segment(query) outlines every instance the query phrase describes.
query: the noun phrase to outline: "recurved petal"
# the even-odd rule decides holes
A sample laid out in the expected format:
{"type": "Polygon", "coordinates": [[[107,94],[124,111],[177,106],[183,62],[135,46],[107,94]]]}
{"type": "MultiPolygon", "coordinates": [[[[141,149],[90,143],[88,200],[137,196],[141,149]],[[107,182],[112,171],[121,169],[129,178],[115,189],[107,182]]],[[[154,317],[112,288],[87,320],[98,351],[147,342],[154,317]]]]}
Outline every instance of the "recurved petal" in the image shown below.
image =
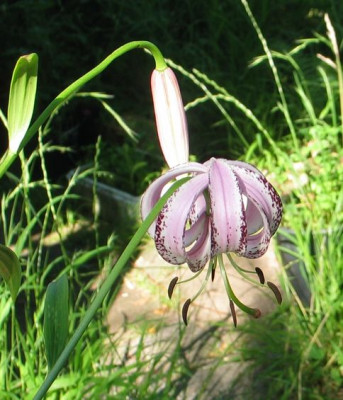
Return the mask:
{"type": "Polygon", "coordinates": [[[157,218],[154,238],[156,247],[160,255],[168,262],[172,264],[180,264],[186,262],[185,233],[190,212],[192,205],[196,199],[208,185],[208,177],[206,173],[195,176],[179,188],[169,199],[157,218]]]}
{"type": "Polygon", "coordinates": [[[191,223],[194,223],[202,214],[206,212],[207,208],[207,206],[206,201],[204,196],[199,196],[193,204],[190,214],[190,219],[191,223]]]}
{"type": "Polygon", "coordinates": [[[247,230],[244,206],[241,190],[237,177],[233,169],[229,164],[225,163],[220,160],[212,159],[209,168],[209,191],[211,202],[211,213],[212,217],[211,232],[211,256],[221,253],[232,252],[239,254],[244,254],[246,246],[246,242],[247,230]]]}
{"type": "Polygon", "coordinates": [[[204,212],[202,215],[198,216],[198,217],[195,221],[191,222],[189,218],[188,223],[192,223],[191,224],[189,228],[185,230],[184,237],[184,245],[186,248],[189,246],[199,238],[204,230],[207,229],[208,222],[208,218],[204,212]]]}
{"type": "MultiPolygon", "coordinates": [[[[171,181],[181,175],[189,173],[203,173],[207,171],[206,167],[198,163],[192,162],[177,166],[169,170],[169,171],[158,178],[149,186],[143,195],[141,199],[141,216],[143,220],[144,220],[161,196],[166,185],[171,181]]],[[[153,238],[155,231],[155,222],[150,227],[148,232],[153,238]]]]}
{"type": "MultiPolygon", "coordinates": [[[[243,255],[248,258],[256,258],[260,257],[267,251],[270,241],[271,237],[271,233],[269,228],[269,224],[266,216],[262,208],[260,208],[260,214],[263,221],[263,227],[256,233],[247,236],[247,245],[245,253],[243,255]]],[[[258,209],[260,205],[256,204],[256,208],[258,209]]]]}
{"type": "Polygon", "coordinates": [[[206,224],[203,229],[200,236],[198,237],[196,241],[193,245],[186,253],[186,261],[188,265],[192,272],[196,272],[200,270],[205,267],[210,258],[211,254],[211,241],[209,231],[210,233],[210,227],[209,218],[205,216],[206,224]]]}
{"type": "Polygon", "coordinates": [[[261,230],[262,229],[264,225],[264,221],[261,215],[261,211],[254,204],[250,199],[247,199],[246,209],[245,210],[247,225],[247,231],[249,235],[254,234],[261,230]]]}
{"type": "Polygon", "coordinates": [[[245,167],[241,165],[245,163],[230,162],[239,180],[240,187],[245,195],[263,210],[268,222],[271,235],[275,233],[280,223],[282,215],[282,203],[280,197],[272,185],[267,180],[262,173],[257,170],[249,164],[245,167]]]}
{"type": "Polygon", "coordinates": [[[175,75],[170,67],[162,71],[154,70],[151,77],[151,85],[155,114],[157,129],[161,148],[166,161],[170,168],[188,161],[189,153],[188,134],[187,123],[181,95],[178,83],[175,75]]]}

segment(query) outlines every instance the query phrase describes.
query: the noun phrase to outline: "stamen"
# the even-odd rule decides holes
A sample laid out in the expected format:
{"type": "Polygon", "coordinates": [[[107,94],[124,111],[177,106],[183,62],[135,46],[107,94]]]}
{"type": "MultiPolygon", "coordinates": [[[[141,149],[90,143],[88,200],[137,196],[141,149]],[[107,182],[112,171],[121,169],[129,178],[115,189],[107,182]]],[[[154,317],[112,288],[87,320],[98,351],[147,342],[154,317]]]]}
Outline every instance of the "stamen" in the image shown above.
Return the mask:
{"type": "Polygon", "coordinates": [[[230,308],[233,321],[235,327],[237,327],[237,319],[234,303],[230,298],[230,308]]]}
{"type": "Polygon", "coordinates": [[[174,277],[171,281],[168,288],[168,295],[169,299],[171,299],[173,292],[178,280],[178,277],[174,277]]]}
{"type": "Polygon", "coordinates": [[[257,272],[254,270],[248,270],[244,269],[237,264],[234,260],[230,253],[226,253],[226,255],[228,258],[231,264],[240,275],[246,280],[252,283],[253,284],[258,285],[258,281],[257,283],[255,279],[253,279],[246,275],[249,274],[254,274],[257,272]]]}
{"type": "Polygon", "coordinates": [[[212,272],[211,277],[212,283],[214,281],[215,275],[215,269],[216,268],[212,267],[212,272]]]}
{"type": "Polygon", "coordinates": [[[249,307],[244,304],[237,298],[232,289],[230,285],[230,283],[226,273],[225,268],[222,257],[221,253],[217,258],[219,262],[220,269],[226,290],[229,298],[243,311],[255,317],[255,318],[259,318],[262,312],[258,309],[254,309],[249,307]]]}
{"type": "Polygon", "coordinates": [[[211,273],[211,278],[212,282],[214,281],[216,268],[217,264],[217,259],[216,257],[212,259],[210,263],[211,273]]]}
{"type": "Polygon", "coordinates": [[[212,263],[209,263],[207,271],[206,276],[199,289],[197,293],[193,296],[191,300],[192,302],[203,292],[205,288],[212,271],[212,263]]]}
{"type": "Polygon", "coordinates": [[[267,283],[268,287],[272,290],[276,299],[279,305],[280,304],[282,303],[282,297],[281,293],[278,288],[275,284],[269,281],[267,283]]]}
{"type": "Polygon", "coordinates": [[[189,278],[178,282],[178,284],[186,283],[191,281],[195,279],[203,272],[204,268],[200,270],[199,271],[189,278]]]}
{"type": "Polygon", "coordinates": [[[254,271],[245,269],[238,265],[234,260],[230,253],[225,253],[227,256],[230,262],[238,271],[243,272],[249,274],[254,273],[254,271]]]}
{"type": "Polygon", "coordinates": [[[256,274],[257,274],[261,284],[263,285],[265,282],[265,278],[262,270],[258,267],[255,268],[256,274]]]}
{"type": "Polygon", "coordinates": [[[191,299],[187,299],[183,306],[182,311],[182,317],[185,324],[187,327],[188,322],[187,319],[187,315],[189,307],[191,303],[191,299]]]}

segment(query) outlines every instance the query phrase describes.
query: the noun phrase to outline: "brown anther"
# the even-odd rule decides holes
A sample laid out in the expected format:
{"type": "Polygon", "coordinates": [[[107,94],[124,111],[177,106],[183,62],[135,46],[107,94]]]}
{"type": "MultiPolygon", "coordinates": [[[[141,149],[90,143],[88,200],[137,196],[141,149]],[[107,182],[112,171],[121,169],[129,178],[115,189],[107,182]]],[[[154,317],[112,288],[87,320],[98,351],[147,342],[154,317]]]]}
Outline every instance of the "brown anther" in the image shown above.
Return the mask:
{"type": "Polygon", "coordinates": [[[256,274],[257,274],[261,284],[263,285],[265,282],[265,278],[262,270],[258,267],[256,267],[255,270],[256,274]]]}
{"type": "Polygon", "coordinates": [[[260,310],[259,309],[255,309],[254,312],[254,316],[256,319],[261,317],[262,314],[260,310]]]}
{"type": "Polygon", "coordinates": [[[269,281],[267,283],[268,287],[272,290],[276,299],[279,305],[280,304],[282,303],[282,297],[281,293],[278,288],[275,284],[269,281]]]}
{"type": "Polygon", "coordinates": [[[189,307],[191,303],[191,299],[187,299],[183,306],[182,311],[182,317],[185,324],[187,327],[188,322],[187,319],[187,315],[189,307]]]}
{"type": "Polygon", "coordinates": [[[211,273],[211,277],[212,283],[214,281],[215,275],[215,271],[216,269],[214,265],[213,265],[211,273]]]}
{"type": "Polygon", "coordinates": [[[234,303],[230,298],[230,306],[231,314],[233,321],[235,327],[237,327],[237,317],[235,309],[234,303]]]}
{"type": "Polygon", "coordinates": [[[178,280],[178,277],[174,277],[171,281],[168,287],[168,295],[169,299],[171,299],[174,289],[178,280]]]}

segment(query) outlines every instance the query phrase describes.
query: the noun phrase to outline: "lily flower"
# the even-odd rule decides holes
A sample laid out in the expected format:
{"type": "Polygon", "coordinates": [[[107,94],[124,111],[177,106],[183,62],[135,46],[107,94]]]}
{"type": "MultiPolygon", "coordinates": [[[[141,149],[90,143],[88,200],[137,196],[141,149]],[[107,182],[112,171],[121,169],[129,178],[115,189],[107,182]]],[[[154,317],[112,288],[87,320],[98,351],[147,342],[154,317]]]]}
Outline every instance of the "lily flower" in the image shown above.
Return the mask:
{"type": "MultiPolygon", "coordinates": [[[[212,158],[203,164],[191,162],[176,166],[157,179],[148,188],[141,199],[141,215],[145,218],[162,194],[165,186],[182,175],[189,174],[190,179],[179,188],[169,199],[148,231],[154,239],[157,250],[166,261],[176,265],[186,263],[192,272],[199,273],[209,264],[206,282],[209,276],[214,274],[215,268],[219,264],[230,301],[230,305],[235,324],[234,302],[239,308],[258,318],[260,311],[246,306],[239,301],[234,294],[227,277],[223,263],[222,254],[227,254],[233,266],[241,273],[247,273],[233,261],[230,252],[248,258],[258,258],[266,252],[271,238],[279,226],[282,215],[282,202],[275,189],[258,169],[244,162],[212,158]]],[[[276,286],[268,281],[267,286],[273,291],[278,301],[282,298],[276,286]]],[[[187,324],[187,311],[190,304],[200,292],[192,299],[188,299],[184,306],[183,315],[187,324]]],[[[255,271],[261,284],[265,283],[263,273],[259,268],[255,271]]],[[[169,289],[170,297],[177,282],[174,278],[169,289]]]]}
{"type": "Polygon", "coordinates": [[[189,154],[188,135],[187,123],[181,95],[178,83],[175,75],[171,68],[167,68],[161,71],[156,69],[152,72],[151,81],[151,86],[155,115],[156,122],[160,145],[165,159],[170,168],[188,161],[189,154]]]}

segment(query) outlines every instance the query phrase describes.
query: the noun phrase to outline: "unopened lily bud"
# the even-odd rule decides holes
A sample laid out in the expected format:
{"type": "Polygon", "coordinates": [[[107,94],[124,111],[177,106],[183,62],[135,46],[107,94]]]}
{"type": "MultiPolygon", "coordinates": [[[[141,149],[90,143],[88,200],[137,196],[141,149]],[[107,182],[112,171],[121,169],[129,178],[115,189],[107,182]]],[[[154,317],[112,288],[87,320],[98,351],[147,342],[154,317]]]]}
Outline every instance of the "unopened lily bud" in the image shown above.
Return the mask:
{"type": "Polygon", "coordinates": [[[20,150],[20,146],[25,137],[25,136],[30,124],[33,112],[37,85],[38,59],[37,54],[33,53],[19,58],[13,71],[10,90],[8,109],[8,133],[9,149],[12,153],[16,153],[20,150]]]}
{"type": "Polygon", "coordinates": [[[187,123],[181,95],[178,83],[175,75],[171,68],[167,68],[161,71],[155,69],[152,74],[151,79],[151,86],[157,129],[160,144],[165,160],[170,168],[180,164],[188,162],[189,154],[188,134],[187,123]]]}

